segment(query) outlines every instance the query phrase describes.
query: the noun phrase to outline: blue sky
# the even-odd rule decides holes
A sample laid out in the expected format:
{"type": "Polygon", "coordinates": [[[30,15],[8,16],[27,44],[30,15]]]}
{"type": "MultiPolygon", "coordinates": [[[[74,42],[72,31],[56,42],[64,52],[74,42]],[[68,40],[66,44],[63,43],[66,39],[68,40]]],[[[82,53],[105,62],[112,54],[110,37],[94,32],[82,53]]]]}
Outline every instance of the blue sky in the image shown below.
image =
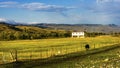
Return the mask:
{"type": "Polygon", "coordinates": [[[0,0],[0,20],[13,20],[17,22],[24,23],[30,23],[28,24],[35,23],[55,23],[72,24],[118,24],[119,26],[120,18],[120,0],[0,0]]]}

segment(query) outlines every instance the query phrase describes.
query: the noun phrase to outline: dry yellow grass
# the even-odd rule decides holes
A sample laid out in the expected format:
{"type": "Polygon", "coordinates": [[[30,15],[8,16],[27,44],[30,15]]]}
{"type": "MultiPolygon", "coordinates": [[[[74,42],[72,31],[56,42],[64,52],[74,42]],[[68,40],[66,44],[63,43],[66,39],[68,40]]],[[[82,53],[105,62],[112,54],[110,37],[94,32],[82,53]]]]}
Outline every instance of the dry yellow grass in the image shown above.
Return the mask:
{"type": "Polygon", "coordinates": [[[99,48],[105,46],[109,46],[115,44],[120,43],[120,38],[116,37],[104,36],[99,36],[101,37],[87,38],[66,38],[50,39],[46,39],[30,40],[23,40],[7,41],[0,41],[0,57],[2,61],[4,56],[4,55],[8,55],[9,52],[9,56],[5,57],[5,59],[6,59],[10,58],[11,62],[12,61],[10,55],[11,57],[10,52],[12,52],[14,53],[14,50],[17,50],[18,52],[18,60],[31,59],[45,58],[56,55],[63,55],[69,53],[80,51],[81,51],[85,50],[84,45],[86,44],[90,44],[90,49],[99,48]],[[5,53],[3,56],[2,53],[5,53]]]}

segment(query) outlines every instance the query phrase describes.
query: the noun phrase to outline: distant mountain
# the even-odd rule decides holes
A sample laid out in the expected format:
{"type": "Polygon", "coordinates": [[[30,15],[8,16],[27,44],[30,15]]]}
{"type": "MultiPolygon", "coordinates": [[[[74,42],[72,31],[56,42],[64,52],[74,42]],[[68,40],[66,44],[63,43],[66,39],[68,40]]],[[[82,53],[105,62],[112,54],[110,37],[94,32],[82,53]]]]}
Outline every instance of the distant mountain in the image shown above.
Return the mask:
{"type": "MultiPolygon", "coordinates": [[[[36,24],[22,24],[16,23],[16,22],[12,20],[8,20],[6,19],[0,18],[0,24],[5,24],[10,26],[8,27],[12,27],[11,28],[19,30],[19,29],[15,27],[17,26],[26,26],[26,27],[30,26],[34,27],[47,29],[60,30],[65,30],[70,31],[68,30],[73,31],[80,31],[95,32],[110,33],[116,32],[120,32],[120,26],[119,26],[115,24],[101,25],[103,24],[48,24],[44,23],[36,24]]],[[[3,26],[0,27],[1,29],[2,27],[3,26]]]]}
{"type": "Polygon", "coordinates": [[[13,20],[9,20],[4,18],[0,18],[0,23],[5,23],[13,25],[18,24],[13,20]]]}
{"type": "Polygon", "coordinates": [[[60,30],[58,29],[67,30],[77,31],[81,31],[94,32],[100,32],[107,33],[120,32],[120,26],[113,24],[104,25],[100,24],[46,24],[42,23],[40,24],[32,24],[32,26],[42,27],[47,28],[53,29],[57,29],[60,30]]]}

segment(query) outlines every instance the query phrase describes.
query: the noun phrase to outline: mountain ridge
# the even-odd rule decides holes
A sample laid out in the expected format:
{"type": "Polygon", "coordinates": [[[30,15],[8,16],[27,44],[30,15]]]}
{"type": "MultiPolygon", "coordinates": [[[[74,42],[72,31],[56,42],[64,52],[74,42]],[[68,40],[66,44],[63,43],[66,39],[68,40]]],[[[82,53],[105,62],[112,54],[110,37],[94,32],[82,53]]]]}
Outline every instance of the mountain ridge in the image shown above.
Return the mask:
{"type": "Polygon", "coordinates": [[[11,25],[11,27],[19,30],[19,29],[15,27],[17,26],[31,26],[40,28],[45,29],[49,29],[60,30],[73,31],[81,31],[94,32],[110,33],[116,32],[120,32],[120,26],[115,24],[109,24],[105,25],[101,24],[52,24],[54,23],[50,24],[45,23],[35,24],[13,24],[4,22],[0,22],[0,24],[5,24],[9,26],[10,27],[11,25]]]}
{"type": "Polygon", "coordinates": [[[53,29],[57,29],[60,30],[58,29],[68,30],[77,31],[81,31],[94,32],[98,32],[109,33],[116,32],[120,32],[120,26],[115,24],[109,24],[105,25],[101,24],[46,24],[42,23],[40,24],[32,24],[32,26],[41,27],[45,27],[53,29]]]}

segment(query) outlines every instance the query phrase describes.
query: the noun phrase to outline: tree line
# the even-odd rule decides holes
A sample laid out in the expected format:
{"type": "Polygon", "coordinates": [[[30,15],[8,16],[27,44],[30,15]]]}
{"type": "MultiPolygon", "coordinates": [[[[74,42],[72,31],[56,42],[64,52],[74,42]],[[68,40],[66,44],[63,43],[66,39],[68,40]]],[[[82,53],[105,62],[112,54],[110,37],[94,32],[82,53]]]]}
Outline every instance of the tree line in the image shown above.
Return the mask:
{"type": "Polygon", "coordinates": [[[109,35],[115,37],[120,37],[120,32],[116,32],[108,33],[96,32],[85,32],[85,36],[88,37],[94,37],[98,36],[109,35]]]}
{"type": "MultiPolygon", "coordinates": [[[[71,37],[71,31],[54,31],[42,32],[42,31],[39,33],[40,32],[36,33],[38,32],[33,33],[27,32],[6,32],[4,31],[0,33],[0,40],[21,40],[30,39],[28,40],[37,39],[41,39],[54,38],[60,38],[71,37]]],[[[107,35],[106,33],[97,33],[95,32],[91,33],[87,33],[86,31],[85,36],[86,37],[94,37],[98,36],[107,35]]],[[[113,33],[109,35],[112,35],[110,36],[118,37],[119,36],[120,38],[120,33],[113,33]]]]}
{"type": "Polygon", "coordinates": [[[0,32],[0,40],[20,40],[31,39],[29,40],[35,39],[39,39],[52,38],[59,38],[70,37],[71,36],[71,32],[70,31],[60,30],[40,30],[39,32],[35,31],[37,32],[31,31],[4,31],[0,32]]]}

